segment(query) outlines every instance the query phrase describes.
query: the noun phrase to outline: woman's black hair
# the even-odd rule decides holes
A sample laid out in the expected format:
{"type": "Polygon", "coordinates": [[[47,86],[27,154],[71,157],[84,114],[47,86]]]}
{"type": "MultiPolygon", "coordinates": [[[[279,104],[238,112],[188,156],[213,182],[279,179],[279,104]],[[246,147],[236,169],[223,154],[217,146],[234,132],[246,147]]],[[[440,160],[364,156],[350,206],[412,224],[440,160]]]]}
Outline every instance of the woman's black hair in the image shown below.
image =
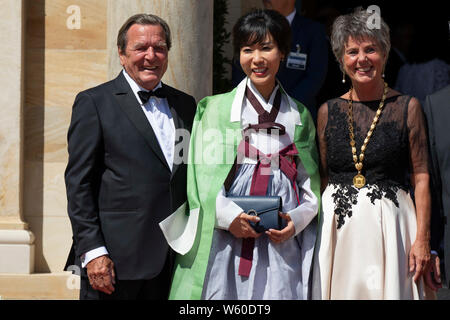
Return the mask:
{"type": "Polygon", "coordinates": [[[242,47],[263,42],[268,33],[272,36],[278,47],[285,57],[287,57],[291,48],[291,28],[286,18],[276,11],[272,10],[256,9],[239,18],[233,28],[233,51],[235,59],[239,59],[240,51],[242,47]]]}

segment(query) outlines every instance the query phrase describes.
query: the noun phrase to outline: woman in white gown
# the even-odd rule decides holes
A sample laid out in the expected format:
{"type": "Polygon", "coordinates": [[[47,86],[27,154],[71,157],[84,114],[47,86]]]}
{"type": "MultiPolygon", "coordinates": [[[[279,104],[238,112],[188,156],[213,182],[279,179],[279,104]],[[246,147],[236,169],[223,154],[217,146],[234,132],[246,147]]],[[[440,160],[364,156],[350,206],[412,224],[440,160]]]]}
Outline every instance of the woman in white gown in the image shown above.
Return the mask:
{"type": "Polygon", "coordinates": [[[380,16],[380,27],[371,29],[368,23],[372,13],[358,9],[353,13],[339,17],[334,21],[331,41],[334,53],[344,73],[351,81],[351,89],[342,96],[328,101],[320,107],[318,115],[318,131],[321,169],[323,213],[321,217],[313,271],[313,299],[421,299],[425,296],[422,276],[430,260],[429,230],[430,216],[430,202],[426,128],[420,104],[416,98],[404,95],[388,87],[383,78],[383,74],[390,47],[389,29],[380,16]],[[410,197],[410,182],[415,194],[415,205],[410,197]]]}

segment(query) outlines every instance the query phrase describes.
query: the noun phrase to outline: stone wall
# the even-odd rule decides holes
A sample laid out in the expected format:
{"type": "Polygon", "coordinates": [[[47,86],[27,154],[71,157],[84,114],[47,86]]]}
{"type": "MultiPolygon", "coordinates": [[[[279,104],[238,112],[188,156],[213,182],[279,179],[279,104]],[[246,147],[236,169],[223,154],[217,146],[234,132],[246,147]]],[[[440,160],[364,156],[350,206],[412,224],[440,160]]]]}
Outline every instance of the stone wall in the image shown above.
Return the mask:
{"type": "Polygon", "coordinates": [[[75,97],[78,92],[108,80],[108,62],[106,29],[107,23],[107,0],[60,0],[56,1],[34,0],[27,1],[26,13],[25,60],[24,146],[24,217],[35,237],[35,273],[62,272],[71,242],[71,230],[66,208],[67,204],[64,180],[64,172],[67,161],[67,129],[70,122],[71,108],[75,97]]]}

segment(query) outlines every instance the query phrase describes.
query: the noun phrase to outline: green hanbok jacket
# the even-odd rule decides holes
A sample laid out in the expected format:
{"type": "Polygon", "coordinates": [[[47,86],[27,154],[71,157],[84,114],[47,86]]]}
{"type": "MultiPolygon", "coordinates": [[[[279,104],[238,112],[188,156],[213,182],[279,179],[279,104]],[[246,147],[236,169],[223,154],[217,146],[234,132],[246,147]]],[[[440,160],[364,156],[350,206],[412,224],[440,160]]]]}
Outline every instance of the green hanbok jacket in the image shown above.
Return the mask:
{"type": "MultiPolygon", "coordinates": [[[[175,229],[175,235],[168,236],[169,231],[164,231],[167,239],[174,250],[178,252],[175,264],[174,274],[169,299],[184,300],[200,300],[212,242],[215,221],[215,213],[216,197],[222,186],[232,166],[236,156],[238,146],[242,138],[242,129],[239,121],[231,122],[230,115],[233,103],[242,103],[243,94],[238,92],[241,84],[233,90],[227,93],[204,98],[198,104],[193,126],[189,150],[187,187],[188,199],[188,211],[184,206],[178,210],[178,220],[171,220],[166,222],[166,229],[175,229]]],[[[287,96],[291,107],[298,113],[300,121],[295,125],[294,142],[298,151],[298,161],[301,161],[311,180],[311,188],[320,203],[320,179],[318,167],[318,154],[315,141],[316,133],[313,119],[305,106],[291,98],[287,96]]],[[[281,87],[282,93],[286,94],[281,87]]]]}

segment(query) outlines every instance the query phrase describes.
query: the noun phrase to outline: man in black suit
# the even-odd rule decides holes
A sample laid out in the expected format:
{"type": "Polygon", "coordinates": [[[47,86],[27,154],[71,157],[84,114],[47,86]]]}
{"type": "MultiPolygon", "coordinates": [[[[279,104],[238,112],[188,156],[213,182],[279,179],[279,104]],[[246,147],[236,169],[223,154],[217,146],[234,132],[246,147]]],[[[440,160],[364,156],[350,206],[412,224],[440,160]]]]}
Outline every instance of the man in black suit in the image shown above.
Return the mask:
{"type": "Polygon", "coordinates": [[[80,299],[167,299],[172,273],[173,254],[166,241],[158,224],[183,204],[186,200],[186,165],[182,161],[187,152],[189,132],[191,128],[196,106],[194,98],[161,82],[168,65],[168,54],[171,44],[170,30],[166,22],[157,16],[146,14],[138,14],[128,19],[119,31],[117,42],[122,71],[116,79],[77,94],[74,104],[68,136],[69,159],[65,174],[68,202],[68,213],[72,224],[73,244],[67,265],[82,265],[80,299]]]}
{"type": "Polygon", "coordinates": [[[450,84],[448,86],[426,97],[424,106],[424,110],[427,120],[429,139],[429,145],[431,157],[432,206],[431,229],[431,246],[435,253],[432,257],[431,271],[435,274],[435,279],[432,279],[430,273],[426,274],[428,284],[436,289],[440,287],[440,266],[438,254],[444,259],[445,271],[445,277],[447,284],[450,284],[450,228],[448,221],[450,214],[450,137],[449,133],[450,115],[450,84]]]}

